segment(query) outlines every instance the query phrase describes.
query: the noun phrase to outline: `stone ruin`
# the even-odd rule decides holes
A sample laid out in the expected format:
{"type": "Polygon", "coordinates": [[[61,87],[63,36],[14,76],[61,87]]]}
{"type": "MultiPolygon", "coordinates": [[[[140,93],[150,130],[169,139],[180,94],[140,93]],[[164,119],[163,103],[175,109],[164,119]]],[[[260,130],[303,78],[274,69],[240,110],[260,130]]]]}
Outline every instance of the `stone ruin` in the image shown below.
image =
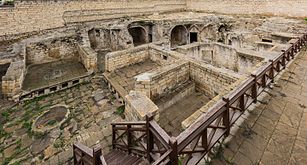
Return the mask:
{"type": "Polygon", "coordinates": [[[54,27],[36,32],[23,31],[18,35],[11,32],[0,37],[0,48],[0,75],[1,95],[6,99],[16,101],[23,101],[46,95],[70,88],[91,80],[94,75],[102,74],[101,81],[105,81],[118,100],[125,105],[125,120],[144,120],[147,114],[154,114],[155,118],[164,129],[172,135],[178,135],[182,129],[189,127],[201,114],[205,113],[215,102],[232,89],[236,87],[258,68],[290,47],[292,43],[306,31],[307,26],[304,21],[292,18],[257,16],[242,16],[222,14],[212,14],[191,10],[182,10],[183,4],[175,2],[167,4],[165,9],[156,4],[154,6],[140,9],[127,7],[123,12],[118,9],[73,10],[63,12],[62,18],[65,26],[54,27]],[[174,9],[170,11],[168,7],[175,4],[174,9]]]}
{"type": "Polygon", "coordinates": [[[257,18],[257,20],[232,16],[185,12],[171,14],[151,15],[144,18],[136,17],[110,22],[101,21],[85,22],[83,26],[73,26],[62,29],[49,31],[44,34],[33,36],[6,47],[2,53],[7,53],[2,59],[1,71],[2,81],[2,93],[5,97],[16,101],[30,99],[59,91],[90,80],[91,75],[98,73],[103,73],[103,78],[108,84],[110,89],[116,93],[116,97],[126,104],[126,116],[128,120],[143,120],[146,114],[150,113],[157,114],[157,121],[159,116],[170,109],[181,109],[187,112],[177,123],[181,123],[180,127],[187,128],[200,114],[205,113],[208,108],[225,93],[236,86],[257,68],[290,46],[292,41],[303,33],[305,25],[298,21],[272,18],[257,18]],[[178,103],[193,99],[198,106],[190,106],[185,109],[178,103]],[[295,26],[299,28],[295,32],[291,29],[295,26]],[[174,15],[179,17],[176,19],[169,19],[174,15]]]}

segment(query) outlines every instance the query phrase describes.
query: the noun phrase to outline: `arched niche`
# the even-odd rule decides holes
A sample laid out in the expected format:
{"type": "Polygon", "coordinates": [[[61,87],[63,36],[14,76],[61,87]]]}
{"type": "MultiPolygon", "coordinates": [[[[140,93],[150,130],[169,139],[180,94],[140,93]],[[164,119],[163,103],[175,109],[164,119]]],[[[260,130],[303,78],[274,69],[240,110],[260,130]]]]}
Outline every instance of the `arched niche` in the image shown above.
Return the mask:
{"type": "Polygon", "coordinates": [[[171,48],[175,48],[174,47],[187,44],[188,40],[188,31],[185,26],[181,25],[178,25],[174,27],[171,31],[171,48]]]}
{"type": "Polygon", "coordinates": [[[148,35],[146,31],[143,27],[139,26],[135,27],[131,27],[128,29],[129,33],[132,37],[133,38],[133,42],[134,46],[137,46],[142,45],[148,43],[148,35]]]}

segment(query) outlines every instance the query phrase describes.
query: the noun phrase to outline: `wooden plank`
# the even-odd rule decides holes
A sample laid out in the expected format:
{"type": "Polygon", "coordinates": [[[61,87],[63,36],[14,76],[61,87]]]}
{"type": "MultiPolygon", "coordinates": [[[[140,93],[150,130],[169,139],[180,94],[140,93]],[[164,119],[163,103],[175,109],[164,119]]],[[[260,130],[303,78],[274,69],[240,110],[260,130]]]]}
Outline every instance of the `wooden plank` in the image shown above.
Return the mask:
{"type": "Polygon", "coordinates": [[[146,122],[144,121],[139,121],[137,122],[121,122],[111,123],[111,125],[146,125],[146,122]]]}
{"type": "Polygon", "coordinates": [[[76,148],[81,151],[81,152],[86,154],[87,155],[91,157],[93,157],[93,150],[90,148],[78,142],[79,143],[76,143],[74,144],[75,148],[76,148]]]}
{"type": "Polygon", "coordinates": [[[158,165],[162,162],[166,160],[167,157],[171,154],[172,150],[171,149],[169,150],[161,156],[154,162],[153,161],[152,165],[158,165]]]}
{"type": "Polygon", "coordinates": [[[168,143],[170,139],[170,136],[160,127],[156,121],[153,120],[149,122],[153,135],[157,137],[158,136],[159,136],[159,140],[162,139],[163,141],[163,143],[168,143]]]}

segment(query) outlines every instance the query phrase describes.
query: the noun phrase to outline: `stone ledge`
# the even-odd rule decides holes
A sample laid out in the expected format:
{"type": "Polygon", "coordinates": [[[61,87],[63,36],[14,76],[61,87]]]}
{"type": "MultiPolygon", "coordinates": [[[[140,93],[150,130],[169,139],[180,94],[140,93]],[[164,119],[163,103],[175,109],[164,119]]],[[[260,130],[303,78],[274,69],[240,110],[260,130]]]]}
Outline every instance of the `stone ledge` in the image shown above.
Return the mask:
{"type": "Polygon", "coordinates": [[[129,95],[126,96],[126,100],[125,111],[126,116],[129,121],[135,121],[144,120],[146,119],[146,115],[153,114],[151,115],[156,115],[155,118],[156,119],[160,118],[159,117],[157,113],[158,111],[158,107],[144,94],[140,92],[134,91],[130,91],[129,95]]]}

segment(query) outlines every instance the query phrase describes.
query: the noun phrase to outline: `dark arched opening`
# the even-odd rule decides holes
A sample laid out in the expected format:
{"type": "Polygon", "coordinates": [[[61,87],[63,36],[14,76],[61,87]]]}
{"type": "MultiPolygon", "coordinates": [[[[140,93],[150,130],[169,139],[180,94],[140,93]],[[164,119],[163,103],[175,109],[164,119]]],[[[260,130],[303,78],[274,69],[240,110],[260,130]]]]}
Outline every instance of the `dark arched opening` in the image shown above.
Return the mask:
{"type": "Polygon", "coordinates": [[[188,33],[187,29],[183,26],[181,25],[177,25],[179,26],[176,26],[172,29],[171,34],[171,47],[174,48],[174,47],[187,44],[188,38],[188,33]]]}
{"type": "Polygon", "coordinates": [[[134,46],[138,46],[144,44],[148,43],[147,42],[147,34],[144,28],[140,27],[133,27],[128,29],[129,33],[132,37],[133,38],[133,42],[134,46]]]}

